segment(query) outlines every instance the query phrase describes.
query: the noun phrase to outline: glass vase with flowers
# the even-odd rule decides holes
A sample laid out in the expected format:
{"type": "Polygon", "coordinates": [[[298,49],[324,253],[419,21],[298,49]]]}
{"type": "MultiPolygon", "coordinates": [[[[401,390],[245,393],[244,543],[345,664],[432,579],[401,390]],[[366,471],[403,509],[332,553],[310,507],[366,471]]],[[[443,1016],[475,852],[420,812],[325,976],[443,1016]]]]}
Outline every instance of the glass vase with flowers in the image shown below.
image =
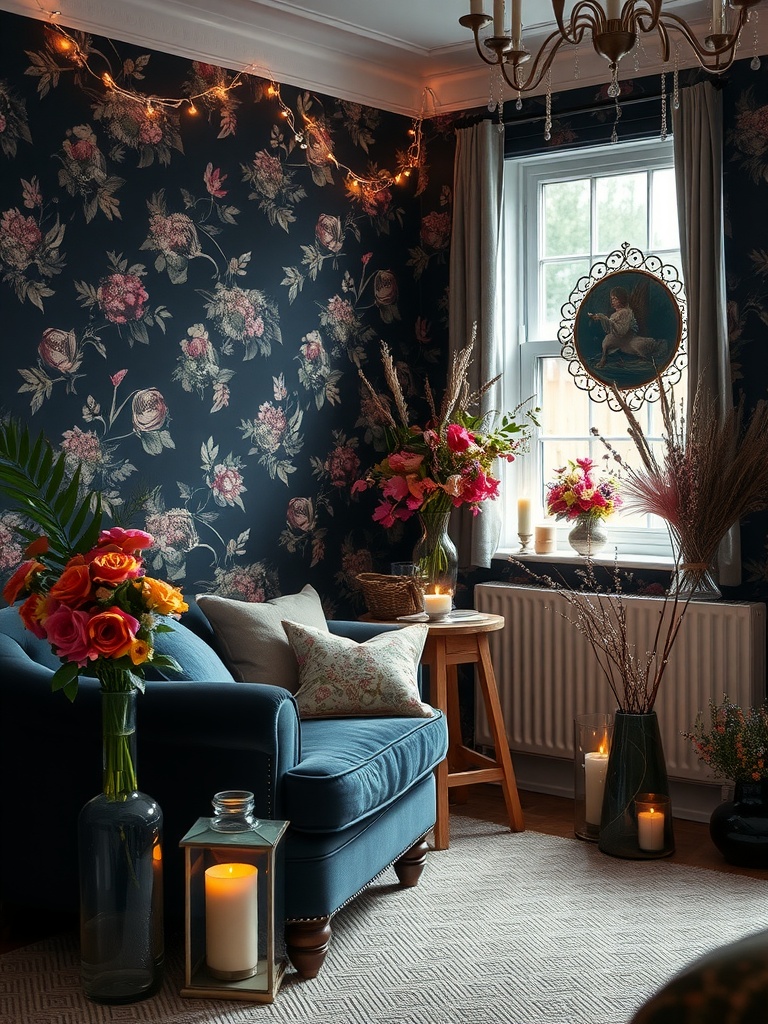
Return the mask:
{"type": "Polygon", "coordinates": [[[473,394],[467,376],[475,343],[471,343],[454,355],[443,400],[438,406],[428,381],[423,385],[429,414],[423,425],[413,422],[390,350],[382,342],[382,365],[396,415],[392,413],[390,400],[374,388],[361,369],[360,376],[386,427],[385,438],[388,454],[352,485],[353,494],[376,488],[381,496],[372,518],[387,529],[418,516],[422,532],[412,555],[426,593],[455,594],[459,556],[447,532],[451,510],[465,507],[478,516],[484,502],[498,498],[501,481],[494,474],[494,463],[500,458],[511,462],[528,448],[531,423],[536,423],[534,409],[517,418],[518,409],[498,417],[473,415],[469,410],[478,406],[481,396],[499,379],[494,377],[473,394]]]}
{"type": "Polygon", "coordinates": [[[546,508],[549,515],[573,524],[568,539],[571,546],[577,553],[588,556],[596,554],[607,544],[608,536],[602,525],[622,504],[617,481],[614,476],[600,470],[591,458],[580,458],[575,461],[569,460],[566,466],[556,471],[555,479],[547,484],[546,508]]]}
{"type": "Polygon", "coordinates": [[[768,867],[768,703],[745,710],[724,695],[721,703],[709,702],[710,725],[705,727],[703,712],[698,713],[693,731],[684,734],[691,742],[698,758],[711,769],[715,778],[726,780],[734,785],[732,797],[717,806],[710,817],[710,834],[714,843],[730,864],[751,867],[768,867]]]}
{"type": "Polygon", "coordinates": [[[94,491],[81,496],[79,472],[67,480],[64,454],[57,455],[41,435],[33,444],[26,430],[11,422],[0,425],[0,492],[44,532],[37,534],[25,526],[20,531],[28,542],[27,558],[10,577],[2,593],[9,605],[24,597],[18,609],[24,626],[39,638],[47,641],[62,664],[50,679],[52,688],[75,700],[81,676],[97,678],[102,696],[103,791],[86,804],[79,817],[81,974],[86,994],[96,1002],[123,1003],[150,995],[161,983],[164,954],[162,910],[162,811],[155,800],[138,790],[135,752],[136,693],[143,691],[146,667],[181,671],[175,660],[156,649],[156,635],[173,629],[166,621],[188,609],[178,588],[146,575],[143,554],[154,542],[145,531],[114,527],[103,531],[100,498],[94,491]]]}

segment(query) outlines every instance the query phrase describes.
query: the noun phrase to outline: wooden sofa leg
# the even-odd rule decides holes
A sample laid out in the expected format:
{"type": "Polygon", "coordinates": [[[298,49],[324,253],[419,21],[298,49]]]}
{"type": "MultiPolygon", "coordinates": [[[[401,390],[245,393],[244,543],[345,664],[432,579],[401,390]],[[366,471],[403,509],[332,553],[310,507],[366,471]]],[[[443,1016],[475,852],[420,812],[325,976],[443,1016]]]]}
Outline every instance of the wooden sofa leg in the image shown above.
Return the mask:
{"type": "Polygon", "coordinates": [[[310,979],[317,976],[326,957],[331,937],[330,916],[311,920],[287,922],[285,929],[286,951],[294,967],[303,979],[310,979]]]}
{"type": "Polygon", "coordinates": [[[421,840],[412,847],[395,862],[393,866],[401,885],[405,887],[413,887],[418,884],[426,862],[428,847],[426,840],[421,840]]]}

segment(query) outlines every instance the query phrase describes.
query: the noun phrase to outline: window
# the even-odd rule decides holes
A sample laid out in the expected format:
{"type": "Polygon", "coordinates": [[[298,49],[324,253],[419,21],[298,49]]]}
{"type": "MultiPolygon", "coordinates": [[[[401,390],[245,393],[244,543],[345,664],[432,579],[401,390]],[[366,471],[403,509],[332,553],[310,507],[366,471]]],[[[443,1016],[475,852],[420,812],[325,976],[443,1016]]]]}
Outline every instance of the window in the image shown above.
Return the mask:
{"type": "MultiPolygon", "coordinates": [[[[535,517],[543,517],[546,482],[569,460],[589,455],[599,462],[608,453],[601,441],[590,433],[593,427],[637,465],[634,448],[628,437],[625,417],[576,387],[557,339],[562,309],[579,277],[588,273],[593,264],[626,242],[676,267],[681,275],[672,141],[630,143],[507,161],[505,168],[506,235],[504,308],[505,340],[504,408],[512,408],[532,395],[541,409],[540,424],[529,455],[515,462],[506,488],[501,547],[507,551],[519,548],[516,529],[516,497],[531,496],[535,517]]],[[[668,534],[662,520],[621,511],[606,523],[620,555],[664,556],[670,553],[668,534]]],[[[638,414],[649,439],[660,438],[661,425],[658,403],[646,403],[638,414]]],[[[684,398],[685,380],[675,386],[675,401],[684,398]]]]}

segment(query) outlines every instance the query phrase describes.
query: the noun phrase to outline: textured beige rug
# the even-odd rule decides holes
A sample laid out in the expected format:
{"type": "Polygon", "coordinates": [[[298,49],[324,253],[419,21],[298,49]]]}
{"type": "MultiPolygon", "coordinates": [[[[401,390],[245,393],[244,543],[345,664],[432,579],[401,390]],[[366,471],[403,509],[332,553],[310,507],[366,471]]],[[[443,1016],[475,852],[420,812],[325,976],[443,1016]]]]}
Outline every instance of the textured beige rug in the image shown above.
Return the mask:
{"type": "Polygon", "coordinates": [[[289,975],[273,1005],[183,999],[178,995],[183,973],[180,937],[170,939],[167,975],[162,991],[152,999],[118,1008],[89,1004],[80,991],[77,943],[74,936],[48,941],[0,957],[0,1023],[5,1024],[94,1024],[134,1021],[162,1024],[243,1024],[262,1021],[292,1024],[625,1024],[646,996],[702,952],[768,926],[768,889],[764,880],[676,866],[666,861],[633,862],[606,857],[592,844],[531,833],[513,834],[499,826],[453,815],[450,850],[430,853],[422,881],[416,889],[400,890],[392,871],[335,919],[334,942],[320,977],[304,983],[289,975]]]}

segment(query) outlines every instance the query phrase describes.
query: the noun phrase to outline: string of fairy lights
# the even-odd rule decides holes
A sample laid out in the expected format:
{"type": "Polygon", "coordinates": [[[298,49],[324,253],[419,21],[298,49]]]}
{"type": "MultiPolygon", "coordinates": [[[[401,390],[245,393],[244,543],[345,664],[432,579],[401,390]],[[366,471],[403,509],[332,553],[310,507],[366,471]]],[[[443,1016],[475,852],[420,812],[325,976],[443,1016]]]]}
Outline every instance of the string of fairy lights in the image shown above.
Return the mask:
{"type": "MultiPolygon", "coordinates": [[[[280,115],[300,148],[317,148],[327,161],[345,174],[347,188],[352,192],[371,199],[393,186],[402,184],[422,163],[424,104],[418,116],[414,118],[409,132],[410,144],[400,161],[401,167],[393,173],[383,170],[372,176],[361,175],[337,158],[332,149],[329,132],[324,123],[302,111],[300,124],[294,112],[282,98],[279,85],[270,74],[257,76],[270,81],[266,94],[278,104],[280,115]]],[[[243,85],[249,75],[257,75],[258,69],[255,64],[239,71],[228,81],[222,81],[193,94],[177,97],[149,94],[121,85],[109,71],[99,71],[92,66],[88,55],[74,35],[59,23],[62,11],[46,11],[37,0],[41,12],[47,15],[50,28],[55,32],[55,46],[58,52],[74,66],[101,83],[105,89],[124,99],[141,105],[148,117],[152,117],[162,110],[184,110],[190,117],[199,113],[198,104],[216,102],[225,103],[229,93],[243,85]]]]}

